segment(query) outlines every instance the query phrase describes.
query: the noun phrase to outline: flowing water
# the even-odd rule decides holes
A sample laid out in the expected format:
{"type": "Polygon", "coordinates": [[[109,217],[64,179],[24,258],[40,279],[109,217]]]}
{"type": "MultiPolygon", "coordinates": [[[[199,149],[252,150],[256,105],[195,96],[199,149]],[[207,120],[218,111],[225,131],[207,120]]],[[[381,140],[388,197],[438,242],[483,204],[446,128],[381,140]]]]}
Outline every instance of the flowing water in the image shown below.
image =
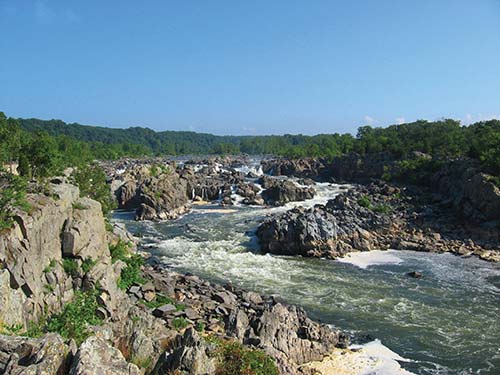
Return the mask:
{"type": "MultiPolygon", "coordinates": [[[[190,272],[213,281],[222,282],[229,281],[244,288],[267,294],[274,294],[289,302],[305,307],[311,317],[347,330],[355,336],[381,340],[383,344],[409,361],[401,363],[402,367],[416,374],[500,374],[500,266],[474,258],[461,258],[454,255],[395,251],[359,253],[341,261],[265,255],[260,253],[253,233],[262,219],[267,215],[283,211],[300,203],[294,203],[281,208],[237,207],[223,208],[212,205],[194,207],[191,212],[176,220],[162,223],[134,222],[129,213],[117,212],[114,219],[124,222],[132,233],[140,235],[143,249],[162,258],[167,267],[183,272],[190,272]],[[423,278],[415,279],[405,275],[412,270],[422,272],[423,278]]],[[[310,206],[316,203],[324,203],[345,187],[319,184],[317,198],[300,204],[310,206]]]]}

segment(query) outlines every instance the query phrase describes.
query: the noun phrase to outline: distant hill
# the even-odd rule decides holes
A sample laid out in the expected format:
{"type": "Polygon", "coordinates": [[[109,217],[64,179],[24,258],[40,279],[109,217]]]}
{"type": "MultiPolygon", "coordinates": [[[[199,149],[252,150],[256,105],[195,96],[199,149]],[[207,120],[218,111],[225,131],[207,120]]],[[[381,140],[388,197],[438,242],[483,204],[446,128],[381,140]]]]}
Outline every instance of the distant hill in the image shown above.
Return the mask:
{"type": "Polygon", "coordinates": [[[270,136],[219,136],[210,134],[185,131],[167,131],[157,132],[147,128],[137,127],[122,129],[83,125],[76,123],[69,124],[59,120],[23,119],[19,117],[18,122],[23,129],[30,132],[43,131],[52,136],[64,135],[84,142],[101,142],[105,144],[136,145],[143,147],[148,153],[155,154],[180,155],[187,154],[238,154],[236,153],[287,155],[294,156],[318,156],[331,153],[332,156],[350,151],[345,145],[351,145],[355,138],[348,134],[344,135],[337,134],[312,136],[296,135],[270,136]]]}
{"type": "Polygon", "coordinates": [[[29,119],[18,119],[22,128],[31,132],[42,130],[53,136],[64,135],[74,138],[81,141],[94,142],[101,142],[107,144],[135,144],[144,146],[153,153],[181,154],[190,153],[197,154],[204,153],[208,154],[217,144],[222,143],[239,144],[240,140],[238,137],[222,136],[184,131],[170,131],[156,132],[148,128],[138,127],[132,127],[124,129],[111,128],[96,126],[83,125],[76,123],[69,124],[59,120],[43,120],[33,118],[29,119]]]}

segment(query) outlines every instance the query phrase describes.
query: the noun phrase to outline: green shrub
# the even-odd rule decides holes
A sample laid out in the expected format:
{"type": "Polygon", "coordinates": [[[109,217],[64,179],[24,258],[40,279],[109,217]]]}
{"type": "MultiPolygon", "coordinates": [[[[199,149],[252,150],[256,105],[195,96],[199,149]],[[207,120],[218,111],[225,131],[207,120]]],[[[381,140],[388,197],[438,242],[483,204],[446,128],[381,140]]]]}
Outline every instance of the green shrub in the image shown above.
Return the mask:
{"type": "Polygon", "coordinates": [[[115,244],[111,244],[110,243],[109,248],[111,255],[113,264],[114,263],[118,260],[126,261],[124,260],[126,260],[129,253],[129,250],[130,244],[120,239],[119,239],[117,243],[115,244]]]}
{"type": "Polygon", "coordinates": [[[201,321],[198,321],[195,326],[196,331],[200,332],[204,332],[205,330],[205,323],[201,321]]]}
{"type": "Polygon", "coordinates": [[[129,257],[122,260],[126,263],[126,267],[122,269],[120,277],[118,281],[118,285],[120,289],[125,290],[131,286],[135,284],[143,284],[144,280],[141,275],[141,267],[144,263],[144,259],[138,254],[133,254],[129,257]]]}
{"type": "Polygon", "coordinates": [[[401,160],[396,163],[396,168],[392,176],[393,180],[412,183],[412,184],[424,186],[429,186],[433,175],[442,167],[442,162],[438,160],[421,157],[422,158],[409,159],[401,160]]]}
{"type": "Polygon", "coordinates": [[[358,197],[357,203],[361,206],[366,208],[370,208],[371,206],[371,201],[368,196],[363,196],[359,198],[358,197]]]}
{"type": "Polygon", "coordinates": [[[105,227],[106,231],[112,233],[113,231],[113,225],[110,221],[108,217],[105,217],[105,227]]]}
{"type": "Polygon", "coordinates": [[[69,275],[73,277],[77,276],[78,274],[79,269],[78,264],[75,259],[65,258],[62,261],[62,265],[65,272],[69,275]]]}
{"type": "Polygon", "coordinates": [[[116,202],[112,197],[109,187],[106,181],[106,176],[102,168],[96,164],[90,164],[77,169],[75,171],[72,175],[73,182],[80,188],[80,197],[87,197],[95,200],[101,203],[102,213],[107,216],[116,206],[116,202]]]}
{"type": "Polygon", "coordinates": [[[157,294],[154,300],[150,301],[141,301],[142,304],[149,308],[153,309],[162,306],[166,304],[175,304],[174,300],[168,297],[164,296],[160,294],[157,294]]]}
{"type": "Polygon", "coordinates": [[[373,205],[372,210],[375,212],[383,214],[388,214],[392,212],[392,208],[389,205],[385,204],[378,204],[374,206],[373,205]]]}
{"type": "Polygon", "coordinates": [[[153,177],[157,177],[158,175],[158,168],[156,164],[153,164],[150,168],[150,175],[153,177]]]}
{"type": "Polygon", "coordinates": [[[274,359],[267,355],[261,350],[245,348],[243,345],[235,341],[222,341],[218,340],[214,342],[218,347],[216,351],[218,360],[216,371],[216,375],[278,375],[278,370],[274,361],[274,359]]]}
{"type": "Polygon", "coordinates": [[[55,268],[56,262],[55,260],[51,260],[49,264],[50,265],[48,265],[43,269],[43,273],[48,273],[50,272],[55,268]]]}
{"type": "Polygon", "coordinates": [[[33,321],[28,322],[28,327],[26,331],[21,335],[23,336],[35,338],[41,337],[44,333],[43,329],[45,324],[45,319],[43,318],[42,317],[41,322],[37,323],[33,321]]]}
{"type": "Polygon", "coordinates": [[[175,329],[179,329],[178,330],[186,327],[190,324],[189,323],[185,318],[181,317],[176,317],[178,318],[174,318],[172,322],[172,325],[175,329]]]}
{"type": "Polygon", "coordinates": [[[160,294],[157,294],[154,300],[148,302],[144,300],[140,302],[145,306],[153,309],[167,304],[171,304],[175,306],[178,312],[179,311],[184,311],[185,309],[185,305],[181,303],[177,303],[176,301],[171,298],[164,296],[160,294]]]}
{"type": "Polygon", "coordinates": [[[30,211],[32,207],[26,200],[27,186],[27,182],[24,178],[7,173],[2,173],[0,176],[0,231],[10,228],[13,224],[13,213],[15,208],[18,208],[26,212],[30,211]]]}
{"type": "Polygon", "coordinates": [[[88,329],[89,325],[98,325],[102,324],[102,320],[95,314],[98,307],[97,298],[98,292],[95,290],[90,290],[85,292],[77,291],[72,302],[65,305],[61,313],[54,315],[48,319],[43,330],[49,332],[56,332],[65,338],[70,339],[74,339],[79,346],[85,339],[91,335],[88,329]]]}
{"type": "Polygon", "coordinates": [[[93,258],[86,258],[82,263],[82,267],[81,265],[82,270],[84,273],[88,273],[95,265],[97,262],[98,261],[91,259],[93,258]]]}
{"type": "Polygon", "coordinates": [[[143,358],[134,357],[134,356],[130,359],[130,363],[132,363],[139,367],[140,368],[144,369],[148,369],[152,366],[153,362],[153,361],[151,357],[143,358]]]}
{"type": "Polygon", "coordinates": [[[0,334],[4,335],[13,336],[17,336],[21,335],[25,327],[21,324],[7,325],[0,323],[0,334]]]}

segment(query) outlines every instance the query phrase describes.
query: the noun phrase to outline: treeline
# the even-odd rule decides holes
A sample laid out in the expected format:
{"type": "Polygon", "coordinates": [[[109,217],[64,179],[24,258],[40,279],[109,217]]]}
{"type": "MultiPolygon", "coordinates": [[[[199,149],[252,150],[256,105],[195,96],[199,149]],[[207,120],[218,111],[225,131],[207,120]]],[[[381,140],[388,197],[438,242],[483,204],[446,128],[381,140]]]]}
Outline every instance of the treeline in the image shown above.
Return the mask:
{"type": "Polygon", "coordinates": [[[268,154],[291,157],[304,157],[308,156],[331,158],[351,152],[362,154],[386,152],[397,158],[403,159],[414,150],[440,158],[470,157],[480,160],[491,173],[500,173],[500,121],[494,120],[479,122],[469,126],[462,126],[459,121],[448,119],[430,122],[424,120],[381,128],[366,126],[360,127],[356,136],[349,134],[322,134],[314,136],[296,135],[270,136],[218,136],[194,132],[172,131],[156,132],[150,129],[138,127],[118,129],[71,124],[58,120],[47,121],[36,119],[8,119],[3,116],[5,122],[12,124],[16,123],[26,135],[21,138],[31,139],[32,144],[27,146],[25,141],[24,148],[39,150],[41,142],[51,150],[57,150],[56,164],[69,164],[83,160],[100,159],[112,159],[124,156],[214,154],[268,154]]]}
{"type": "Polygon", "coordinates": [[[22,128],[30,132],[43,131],[52,136],[64,135],[82,141],[90,142],[97,148],[104,144],[110,145],[108,152],[109,156],[115,155],[119,156],[135,154],[152,155],[227,154],[236,154],[243,153],[255,155],[260,154],[271,154],[283,156],[336,156],[351,151],[355,138],[349,134],[342,135],[338,134],[309,136],[297,135],[269,136],[218,136],[209,134],[184,131],[170,131],[156,132],[150,129],[138,127],[119,129],[82,125],[76,123],[68,124],[60,120],[17,119],[22,128]]]}

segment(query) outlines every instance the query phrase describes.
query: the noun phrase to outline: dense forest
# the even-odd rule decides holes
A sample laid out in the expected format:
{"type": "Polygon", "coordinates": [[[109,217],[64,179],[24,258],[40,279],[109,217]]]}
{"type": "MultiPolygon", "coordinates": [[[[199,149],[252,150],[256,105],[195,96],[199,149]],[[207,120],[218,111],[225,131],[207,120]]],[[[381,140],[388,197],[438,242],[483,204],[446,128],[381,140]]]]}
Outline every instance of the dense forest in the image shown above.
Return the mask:
{"type": "Polygon", "coordinates": [[[359,128],[356,137],[349,134],[322,134],[313,136],[297,135],[269,136],[220,136],[191,132],[172,131],[156,132],[150,129],[138,127],[118,129],[71,124],[58,120],[20,119],[8,118],[0,111],[0,160],[4,163],[14,160],[18,161],[21,173],[31,176],[46,175],[65,166],[84,164],[94,159],[113,159],[124,156],[210,154],[271,154],[279,156],[296,157],[312,156],[330,158],[352,152],[363,154],[386,152],[401,160],[412,151],[418,151],[440,158],[470,157],[480,160],[487,171],[496,174],[500,173],[500,120],[493,120],[462,126],[459,121],[448,119],[431,122],[424,120],[381,128],[365,126],[359,128]]]}

